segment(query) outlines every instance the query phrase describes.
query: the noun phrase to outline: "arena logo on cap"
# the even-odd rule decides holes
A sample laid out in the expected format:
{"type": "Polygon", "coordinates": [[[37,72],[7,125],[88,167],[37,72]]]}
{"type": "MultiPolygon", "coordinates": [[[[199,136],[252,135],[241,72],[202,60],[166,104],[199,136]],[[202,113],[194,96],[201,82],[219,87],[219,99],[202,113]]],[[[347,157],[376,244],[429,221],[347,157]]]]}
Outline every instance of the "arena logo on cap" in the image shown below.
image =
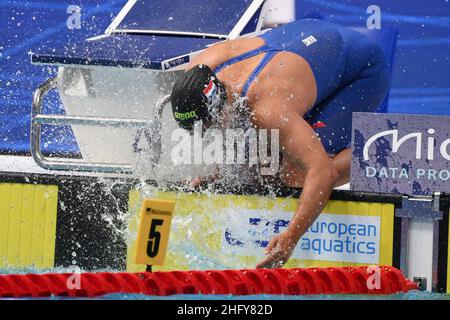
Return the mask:
{"type": "Polygon", "coordinates": [[[198,118],[198,117],[195,111],[191,111],[189,112],[181,113],[175,112],[174,114],[175,118],[181,120],[185,120],[194,118],[198,118]]]}
{"type": "Polygon", "coordinates": [[[423,115],[379,114],[361,113],[353,113],[353,156],[351,178],[352,189],[360,191],[383,192],[390,192],[414,195],[428,195],[434,192],[450,192],[450,170],[448,164],[450,160],[450,117],[423,115]]]}

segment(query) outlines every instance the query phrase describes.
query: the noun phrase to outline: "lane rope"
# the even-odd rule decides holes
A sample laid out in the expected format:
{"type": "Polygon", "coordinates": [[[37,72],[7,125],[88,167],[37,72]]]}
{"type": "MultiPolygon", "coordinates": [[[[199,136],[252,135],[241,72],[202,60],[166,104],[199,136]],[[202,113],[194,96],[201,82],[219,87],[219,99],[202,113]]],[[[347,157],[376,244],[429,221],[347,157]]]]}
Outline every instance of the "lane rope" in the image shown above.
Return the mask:
{"type": "Polygon", "coordinates": [[[375,273],[368,267],[345,267],[327,268],[283,269],[185,271],[129,273],[115,273],[105,272],[80,274],[79,289],[70,289],[69,283],[73,280],[74,274],[62,273],[7,275],[0,275],[0,297],[11,298],[64,296],[71,297],[97,297],[109,294],[122,293],[167,296],[179,294],[250,295],[266,294],[285,295],[349,294],[389,294],[404,293],[418,288],[416,284],[404,277],[400,270],[389,266],[375,267],[375,273]]]}

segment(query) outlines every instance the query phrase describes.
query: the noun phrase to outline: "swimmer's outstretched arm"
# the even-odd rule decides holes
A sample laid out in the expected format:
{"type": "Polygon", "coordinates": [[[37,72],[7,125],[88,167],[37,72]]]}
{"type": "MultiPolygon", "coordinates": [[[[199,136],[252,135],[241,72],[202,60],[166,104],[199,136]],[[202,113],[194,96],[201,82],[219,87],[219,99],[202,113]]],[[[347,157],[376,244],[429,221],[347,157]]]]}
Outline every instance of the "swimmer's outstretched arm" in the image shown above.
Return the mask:
{"type": "Polygon", "coordinates": [[[259,127],[269,129],[279,129],[281,148],[290,160],[306,171],[306,177],[297,210],[286,231],[273,238],[266,249],[267,257],[257,265],[258,268],[273,267],[281,267],[290,257],[299,240],[323,210],[339,177],[338,173],[332,159],[328,156],[316,134],[306,121],[298,114],[297,109],[288,102],[280,106],[279,97],[263,99],[264,105],[254,105],[253,110],[253,122],[259,127]]]}

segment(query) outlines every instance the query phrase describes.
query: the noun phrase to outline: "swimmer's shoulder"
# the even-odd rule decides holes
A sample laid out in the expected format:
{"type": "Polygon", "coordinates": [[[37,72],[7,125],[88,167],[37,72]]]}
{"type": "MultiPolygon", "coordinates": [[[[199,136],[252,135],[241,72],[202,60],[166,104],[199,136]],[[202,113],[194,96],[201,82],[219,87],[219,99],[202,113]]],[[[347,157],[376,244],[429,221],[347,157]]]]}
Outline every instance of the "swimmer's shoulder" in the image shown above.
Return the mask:
{"type": "Polygon", "coordinates": [[[221,41],[223,42],[218,42],[211,45],[202,51],[197,55],[195,57],[188,65],[187,70],[197,65],[202,64],[206,65],[213,69],[219,65],[221,60],[227,59],[229,55],[229,41],[221,41]]]}

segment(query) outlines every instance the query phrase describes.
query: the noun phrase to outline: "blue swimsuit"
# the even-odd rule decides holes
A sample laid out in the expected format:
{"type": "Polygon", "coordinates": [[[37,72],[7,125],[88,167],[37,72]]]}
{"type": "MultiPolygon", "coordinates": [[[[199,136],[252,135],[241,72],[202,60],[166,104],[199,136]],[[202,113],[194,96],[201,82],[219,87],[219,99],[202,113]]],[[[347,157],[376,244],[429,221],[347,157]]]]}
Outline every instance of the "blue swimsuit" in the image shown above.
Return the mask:
{"type": "Polygon", "coordinates": [[[320,138],[327,152],[331,154],[335,154],[350,146],[351,140],[351,130],[352,112],[376,112],[386,96],[388,91],[390,74],[388,64],[382,49],[376,44],[372,42],[364,35],[350,28],[343,27],[332,23],[314,19],[305,19],[292,22],[271,30],[259,36],[265,40],[265,44],[261,47],[233,58],[217,67],[214,71],[217,73],[227,66],[262,53],[266,53],[244,85],[242,95],[246,95],[252,83],[263,69],[277,53],[284,51],[293,52],[306,60],[312,69],[317,84],[317,98],[313,107],[305,114],[304,118],[314,129],[320,138]]]}

